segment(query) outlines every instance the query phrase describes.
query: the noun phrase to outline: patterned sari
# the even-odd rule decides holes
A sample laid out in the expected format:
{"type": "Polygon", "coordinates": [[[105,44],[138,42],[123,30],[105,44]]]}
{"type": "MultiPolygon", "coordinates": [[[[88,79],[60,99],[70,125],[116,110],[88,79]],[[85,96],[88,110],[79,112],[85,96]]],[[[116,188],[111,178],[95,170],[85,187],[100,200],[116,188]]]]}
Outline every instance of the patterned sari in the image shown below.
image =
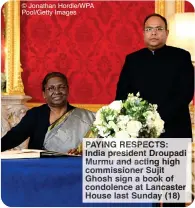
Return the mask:
{"type": "Polygon", "coordinates": [[[94,113],[87,110],[77,108],[73,108],[75,109],[70,110],[56,121],[50,125],[47,132],[45,136],[44,144],[43,144],[45,149],[50,151],[63,152],[67,152],[71,149],[77,148],[82,141],[82,140],[88,132],[95,119],[95,115],[94,113]]]}

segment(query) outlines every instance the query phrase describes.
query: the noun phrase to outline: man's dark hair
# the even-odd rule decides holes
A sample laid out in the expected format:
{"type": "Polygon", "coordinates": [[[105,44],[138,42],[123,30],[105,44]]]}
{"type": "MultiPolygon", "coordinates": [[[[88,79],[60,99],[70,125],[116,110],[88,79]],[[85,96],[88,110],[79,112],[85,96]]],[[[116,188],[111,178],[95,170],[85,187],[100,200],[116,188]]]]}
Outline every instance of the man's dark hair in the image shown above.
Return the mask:
{"type": "Polygon", "coordinates": [[[150,17],[154,17],[152,16],[157,17],[158,17],[162,19],[164,21],[165,25],[165,29],[167,30],[168,26],[166,18],[160,15],[161,14],[154,13],[149,15],[145,18],[144,23],[144,27],[146,22],[150,17]]]}
{"type": "Polygon", "coordinates": [[[54,77],[59,77],[68,85],[67,77],[63,74],[59,72],[50,72],[52,73],[48,73],[44,78],[42,82],[42,90],[44,93],[45,89],[45,85],[47,84],[48,80],[54,77]]]}

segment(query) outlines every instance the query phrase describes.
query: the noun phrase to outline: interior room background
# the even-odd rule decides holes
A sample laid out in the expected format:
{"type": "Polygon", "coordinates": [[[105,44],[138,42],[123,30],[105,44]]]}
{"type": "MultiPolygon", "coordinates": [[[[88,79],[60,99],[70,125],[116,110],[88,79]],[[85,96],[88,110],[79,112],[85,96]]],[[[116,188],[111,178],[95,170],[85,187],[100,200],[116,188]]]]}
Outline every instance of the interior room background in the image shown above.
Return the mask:
{"type": "MultiPolygon", "coordinates": [[[[44,77],[48,72],[59,71],[63,73],[68,77],[70,88],[69,103],[92,104],[108,104],[114,100],[117,81],[126,55],[144,47],[143,36],[143,22],[145,17],[149,14],[155,11],[155,1],[143,1],[97,2],[93,2],[94,8],[70,9],[77,11],[77,15],[73,16],[53,15],[51,17],[47,15],[28,15],[20,14],[20,60],[23,71],[22,76],[25,94],[33,97],[29,102],[44,103],[41,90],[41,83],[44,77]]],[[[42,4],[46,2],[50,4],[57,4],[57,1],[26,1],[22,1],[28,4],[42,4]]],[[[5,25],[3,12],[1,13],[2,19],[2,47],[4,47],[4,29],[5,25]]],[[[189,2],[185,2],[185,12],[193,12],[194,8],[189,2]]],[[[4,58],[4,54],[2,51],[2,61],[4,58]]],[[[4,71],[4,67],[2,64],[2,71],[4,71]]],[[[61,3],[70,3],[68,2],[60,2],[61,3]]]]}

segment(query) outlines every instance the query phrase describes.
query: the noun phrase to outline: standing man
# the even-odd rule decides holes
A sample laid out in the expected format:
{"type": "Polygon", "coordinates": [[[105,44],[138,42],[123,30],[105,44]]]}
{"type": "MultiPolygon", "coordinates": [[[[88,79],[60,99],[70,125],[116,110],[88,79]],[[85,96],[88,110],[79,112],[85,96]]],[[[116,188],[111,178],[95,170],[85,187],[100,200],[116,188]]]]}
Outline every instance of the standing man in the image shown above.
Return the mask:
{"type": "Polygon", "coordinates": [[[165,132],[160,136],[166,138],[192,138],[192,133],[190,115],[188,106],[193,97],[194,91],[194,70],[189,52],[179,48],[168,46],[166,44],[167,37],[169,32],[167,28],[167,20],[159,14],[151,14],[144,19],[144,39],[146,47],[127,56],[117,85],[116,100],[123,100],[127,98],[128,93],[135,93],[140,92],[140,96],[144,99],[153,104],[158,104],[158,110],[162,118],[165,122],[165,132]]]}

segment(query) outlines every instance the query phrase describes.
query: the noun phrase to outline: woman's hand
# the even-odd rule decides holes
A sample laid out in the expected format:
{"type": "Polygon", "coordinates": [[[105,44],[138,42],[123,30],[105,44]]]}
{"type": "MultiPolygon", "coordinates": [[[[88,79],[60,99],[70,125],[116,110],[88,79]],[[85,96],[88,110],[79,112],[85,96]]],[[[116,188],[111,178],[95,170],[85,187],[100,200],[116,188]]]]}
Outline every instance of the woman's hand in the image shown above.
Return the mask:
{"type": "Polygon", "coordinates": [[[74,148],[76,149],[70,149],[68,152],[68,154],[73,155],[82,155],[82,152],[79,151],[78,148],[74,148]]]}

